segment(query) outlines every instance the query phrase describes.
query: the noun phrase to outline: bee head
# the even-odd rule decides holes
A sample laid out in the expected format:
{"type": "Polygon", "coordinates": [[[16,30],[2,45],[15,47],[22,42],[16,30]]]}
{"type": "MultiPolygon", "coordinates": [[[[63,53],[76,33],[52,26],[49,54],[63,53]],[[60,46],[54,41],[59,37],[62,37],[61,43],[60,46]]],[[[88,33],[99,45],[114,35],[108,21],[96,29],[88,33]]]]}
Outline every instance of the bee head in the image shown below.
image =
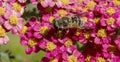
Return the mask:
{"type": "Polygon", "coordinates": [[[56,29],[58,29],[58,26],[57,23],[58,25],[57,21],[59,20],[55,19],[54,19],[52,23],[53,27],[56,29]]]}

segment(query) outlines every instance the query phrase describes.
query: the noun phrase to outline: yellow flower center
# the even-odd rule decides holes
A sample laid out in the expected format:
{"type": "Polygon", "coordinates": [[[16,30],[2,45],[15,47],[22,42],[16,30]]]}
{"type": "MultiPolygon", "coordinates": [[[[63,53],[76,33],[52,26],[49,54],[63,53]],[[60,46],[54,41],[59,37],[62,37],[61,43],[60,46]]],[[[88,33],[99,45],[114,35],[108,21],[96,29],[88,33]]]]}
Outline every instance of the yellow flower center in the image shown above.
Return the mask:
{"type": "Polygon", "coordinates": [[[78,3],[82,3],[84,1],[82,0],[77,0],[78,3]]]}
{"type": "Polygon", "coordinates": [[[28,40],[28,45],[31,47],[35,46],[37,43],[37,41],[33,38],[32,38],[28,40]]]}
{"type": "Polygon", "coordinates": [[[59,0],[61,1],[63,5],[68,5],[69,4],[69,0],[59,0]]]}
{"type": "Polygon", "coordinates": [[[94,1],[89,1],[86,5],[87,8],[94,8],[96,4],[94,1]]]}
{"type": "Polygon", "coordinates": [[[47,9],[46,7],[44,11],[47,13],[50,13],[52,9],[52,7],[47,7],[47,9]]]}
{"type": "Polygon", "coordinates": [[[97,18],[94,18],[93,22],[97,24],[98,23],[99,23],[100,18],[96,17],[97,18]]]}
{"type": "Polygon", "coordinates": [[[111,17],[107,19],[106,18],[106,23],[109,25],[113,25],[115,21],[115,19],[111,17]]]}
{"type": "Polygon", "coordinates": [[[17,16],[13,15],[12,14],[9,18],[9,22],[13,25],[16,25],[18,23],[18,19],[17,16]]]}
{"type": "Polygon", "coordinates": [[[5,29],[3,29],[0,25],[0,37],[5,36],[5,29]]]}
{"type": "Polygon", "coordinates": [[[72,41],[73,40],[69,39],[63,44],[67,47],[70,47],[72,45],[72,41]]]}
{"type": "Polygon", "coordinates": [[[54,16],[50,16],[49,18],[49,22],[52,23],[55,18],[54,16]]]}
{"type": "Polygon", "coordinates": [[[39,3],[43,1],[44,0],[38,0],[39,3]]]}
{"type": "Polygon", "coordinates": [[[76,37],[77,36],[83,31],[81,29],[77,29],[75,33],[76,37]]]}
{"type": "Polygon", "coordinates": [[[56,59],[51,59],[50,62],[58,62],[58,60],[56,59]]]}
{"type": "Polygon", "coordinates": [[[52,1],[57,2],[59,0],[54,0],[52,1]]]}
{"type": "Polygon", "coordinates": [[[46,50],[51,51],[55,49],[56,47],[56,45],[52,42],[47,42],[46,46],[46,50]]]}
{"type": "Polygon", "coordinates": [[[87,22],[87,17],[81,17],[81,19],[83,22],[87,22]]]}
{"type": "Polygon", "coordinates": [[[2,7],[0,7],[0,16],[4,15],[5,11],[6,10],[2,7]]]}
{"type": "Polygon", "coordinates": [[[85,62],[90,62],[91,56],[89,55],[87,55],[86,59],[85,57],[85,62]]]}
{"type": "Polygon", "coordinates": [[[77,58],[74,56],[72,56],[74,55],[68,56],[68,60],[67,58],[68,62],[77,62],[77,58]]]}
{"type": "Polygon", "coordinates": [[[90,34],[88,33],[84,33],[84,35],[85,39],[89,39],[90,38],[90,34]]]}
{"type": "Polygon", "coordinates": [[[65,16],[67,13],[67,11],[63,9],[60,10],[59,9],[57,13],[61,16],[65,16]]]}
{"type": "Polygon", "coordinates": [[[111,54],[115,52],[116,51],[116,47],[113,45],[109,45],[108,49],[107,49],[110,53],[111,54]]]}
{"type": "Polygon", "coordinates": [[[82,7],[77,6],[76,8],[75,6],[76,10],[82,10],[82,7]]]}
{"type": "Polygon", "coordinates": [[[82,10],[82,7],[76,6],[77,7],[73,7],[72,9],[75,13],[77,10],[82,10]]]}
{"type": "Polygon", "coordinates": [[[100,57],[98,57],[97,60],[97,62],[106,62],[104,58],[100,57]]]}
{"type": "Polygon", "coordinates": [[[47,35],[49,30],[48,31],[48,27],[46,26],[44,26],[39,29],[39,33],[41,33],[43,35],[47,35]]]}
{"type": "Polygon", "coordinates": [[[109,4],[106,2],[101,5],[106,6],[109,4]]]}
{"type": "Polygon", "coordinates": [[[75,34],[77,36],[81,33],[77,31],[75,34]]]}
{"type": "Polygon", "coordinates": [[[113,7],[108,7],[106,10],[107,14],[112,15],[114,12],[115,14],[115,9],[111,8],[113,7]]]}
{"type": "Polygon", "coordinates": [[[97,33],[98,38],[99,37],[103,37],[102,38],[106,37],[106,33],[105,29],[99,29],[97,33]]]}
{"type": "Polygon", "coordinates": [[[84,7],[82,10],[82,12],[87,12],[89,8],[88,7],[84,7]]]}
{"type": "Polygon", "coordinates": [[[21,11],[22,7],[19,3],[15,2],[14,4],[13,2],[13,9],[17,11],[21,11]]]}
{"type": "Polygon", "coordinates": [[[21,33],[25,33],[27,30],[28,29],[27,26],[23,26],[20,32],[21,33]]]}
{"type": "Polygon", "coordinates": [[[119,6],[120,4],[120,0],[113,0],[113,4],[116,6],[119,6]]]}

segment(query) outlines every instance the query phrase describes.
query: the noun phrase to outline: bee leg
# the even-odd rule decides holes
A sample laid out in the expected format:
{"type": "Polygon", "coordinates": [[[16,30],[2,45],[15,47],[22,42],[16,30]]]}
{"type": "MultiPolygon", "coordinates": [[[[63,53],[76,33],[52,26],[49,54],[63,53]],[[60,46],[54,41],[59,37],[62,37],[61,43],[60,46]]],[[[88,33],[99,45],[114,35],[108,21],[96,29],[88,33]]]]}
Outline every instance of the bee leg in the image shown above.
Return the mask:
{"type": "Polygon", "coordinates": [[[64,32],[64,36],[68,35],[69,33],[69,29],[66,29],[64,32]]]}
{"type": "Polygon", "coordinates": [[[69,29],[67,29],[66,33],[69,33],[69,29]]]}

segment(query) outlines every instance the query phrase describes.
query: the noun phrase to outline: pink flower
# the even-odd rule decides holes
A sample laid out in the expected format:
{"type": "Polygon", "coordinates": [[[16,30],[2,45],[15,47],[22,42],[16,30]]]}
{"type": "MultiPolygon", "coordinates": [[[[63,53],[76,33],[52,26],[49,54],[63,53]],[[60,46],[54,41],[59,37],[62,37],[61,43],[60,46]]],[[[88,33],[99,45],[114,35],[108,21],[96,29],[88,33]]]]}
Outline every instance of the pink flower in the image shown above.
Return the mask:
{"type": "Polygon", "coordinates": [[[31,0],[29,1],[33,4],[37,4],[38,3],[37,0],[31,0]]]}
{"type": "Polygon", "coordinates": [[[0,24],[4,24],[5,20],[5,18],[1,17],[0,18],[0,24]]]}
{"type": "Polygon", "coordinates": [[[21,3],[24,3],[28,0],[17,0],[21,3]]]}
{"type": "Polygon", "coordinates": [[[43,0],[45,1],[40,1],[41,5],[44,7],[48,7],[50,3],[49,4],[50,0],[43,0]]]}
{"type": "Polygon", "coordinates": [[[29,54],[33,52],[38,52],[40,49],[38,45],[38,39],[33,38],[30,36],[32,36],[30,32],[29,33],[28,31],[27,36],[22,34],[21,36],[20,34],[21,39],[20,37],[20,43],[24,46],[28,46],[28,48],[26,48],[26,52],[25,50],[26,54],[29,54]],[[28,36],[30,37],[27,37],[28,36]]]}
{"type": "Polygon", "coordinates": [[[41,1],[37,0],[30,0],[31,3],[36,5],[36,4],[40,3],[42,6],[43,7],[48,7],[49,5],[50,0],[45,0],[41,1]]]}
{"type": "Polygon", "coordinates": [[[49,32],[51,29],[51,25],[48,23],[42,22],[44,23],[36,23],[34,27],[33,28],[34,32],[35,30],[34,34],[35,38],[41,38],[49,34],[49,32]]]}
{"type": "Polygon", "coordinates": [[[19,3],[15,1],[17,0],[12,1],[14,0],[4,0],[7,2],[3,2],[3,3],[1,7],[1,12],[0,21],[1,19],[0,24],[2,24],[7,31],[10,31],[14,34],[19,34],[20,29],[21,30],[23,23],[23,18],[21,18],[21,17],[23,10],[23,6],[19,3]],[[9,2],[11,3],[8,3],[9,2]]]}
{"type": "Polygon", "coordinates": [[[115,17],[106,17],[108,18],[101,17],[100,22],[100,23],[102,26],[106,26],[107,30],[112,31],[116,28],[117,28],[116,19],[115,17]]]}
{"type": "Polygon", "coordinates": [[[116,62],[120,61],[120,56],[119,58],[120,54],[118,53],[117,55],[113,54],[112,55],[111,59],[112,57],[111,62],[116,62]]]}
{"type": "Polygon", "coordinates": [[[3,0],[3,1],[12,3],[16,1],[17,0],[3,0]]]}
{"type": "Polygon", "coordinates": [[[114,41],[120,51],[120,35],[118,35],[115,39],[115,41],[114,41]]]}
{"type": "Polygon", "coordinates": [[[62,6],[62,5],[61,1],[57,0],[56,1],[52,0],[49,1],[49,6],[52,7],[54,7],[56,5],[58,8],[62,6]]]}
{"type": "Polygon", "coordinates": [[[41,60],[41,62],[50,62],[50,59],[46,57],[43,57],[41,60]]]}
{"type": "Polygon", "coordinates": [[[1,25],[0,28],[0,45],[7,44],[9,41],[9,39],[7,35],[6,36],[6,31],[1,25]]]}
{"type": "Polygon", "coordinates": [[[19,18],[16,20],[18,22],[14,25],[10,23],[12,22],[7,21],[4,23],[4,27],[8,30],[12,30],[10,31],[14,34],[19,34],[20,31],[22,27],[23,19],[19,18]]]}
{"type": "Polygon", "coordinates": [[[9,37],[7,35],[3,37],[0,37],[0,45],[7,44],[9,41],[9,37]]]}

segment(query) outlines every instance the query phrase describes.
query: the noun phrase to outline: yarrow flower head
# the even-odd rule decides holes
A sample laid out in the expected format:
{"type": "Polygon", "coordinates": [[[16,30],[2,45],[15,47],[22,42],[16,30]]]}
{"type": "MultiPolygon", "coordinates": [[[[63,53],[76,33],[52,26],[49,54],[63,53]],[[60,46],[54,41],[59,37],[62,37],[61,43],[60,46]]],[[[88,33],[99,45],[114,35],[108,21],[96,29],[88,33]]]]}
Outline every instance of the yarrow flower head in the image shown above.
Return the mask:
{"type": "MultiPolygon", "coordinates": [[[[42,58],[41,62],[119,62],[120,58],[119,49],[120,51],[120,42],[119,44],[120,38],[119,34],[120,26],[120,1],[118,0],[73,0],[30,0],[30,2],[26,0],[1,0],[0,3],[0,45],[5,44],[10,40],[6,34],[8,32],[12,32],[12,34],[20,35],[19,36],[21,45],[26,46],[27,46],[26,51],[25,49],[26,54],[30,54],[33,52],[37,53],[41,50],[45,51],[45,56],[46,57],[42,58]],[[23,23],[25,19],[26,21],[25,15],[30,12],[29,11],[34,13],[32,17],[30,15],[30,19],[24,24],[23,23]],[[35,10],[37,12],[34,12],[34,8],[33,10],[26,7],[28,3],[33,4],[34,4],[35,10]],[[53,25],[60,26],[61,24],[64,28],[57,28],[53,25]],[[75,27],[71,28],[71,23],[75,23],[75,27]],[[76,16],[79,18],[74,18],[74,16],[76,16]],[[64,26],[68,26],[65,29],[64,26]],[[36,16],[38,17],[33,17],[36,16]],[[25,13],[24,12],[25,9],[25,13]]],[[[27,17],[28,18],[29,18],[29,13],[27,17]]]]}
{"type": "Polygon", "coordinates": [[[22,16],[24,9],[23,11],[24,8],[21,3],[15,0],[7,0],[5,1],[1,0],[0,3],[0,31],[1,29],[0,36],[0,40],[1,44],[6,44],[9,40],[8,36],[5,34],[10,31],[14,34],[19,34],[19,30],[21,29],[23,19],[21,18],[21,14],[22,16]]]}

